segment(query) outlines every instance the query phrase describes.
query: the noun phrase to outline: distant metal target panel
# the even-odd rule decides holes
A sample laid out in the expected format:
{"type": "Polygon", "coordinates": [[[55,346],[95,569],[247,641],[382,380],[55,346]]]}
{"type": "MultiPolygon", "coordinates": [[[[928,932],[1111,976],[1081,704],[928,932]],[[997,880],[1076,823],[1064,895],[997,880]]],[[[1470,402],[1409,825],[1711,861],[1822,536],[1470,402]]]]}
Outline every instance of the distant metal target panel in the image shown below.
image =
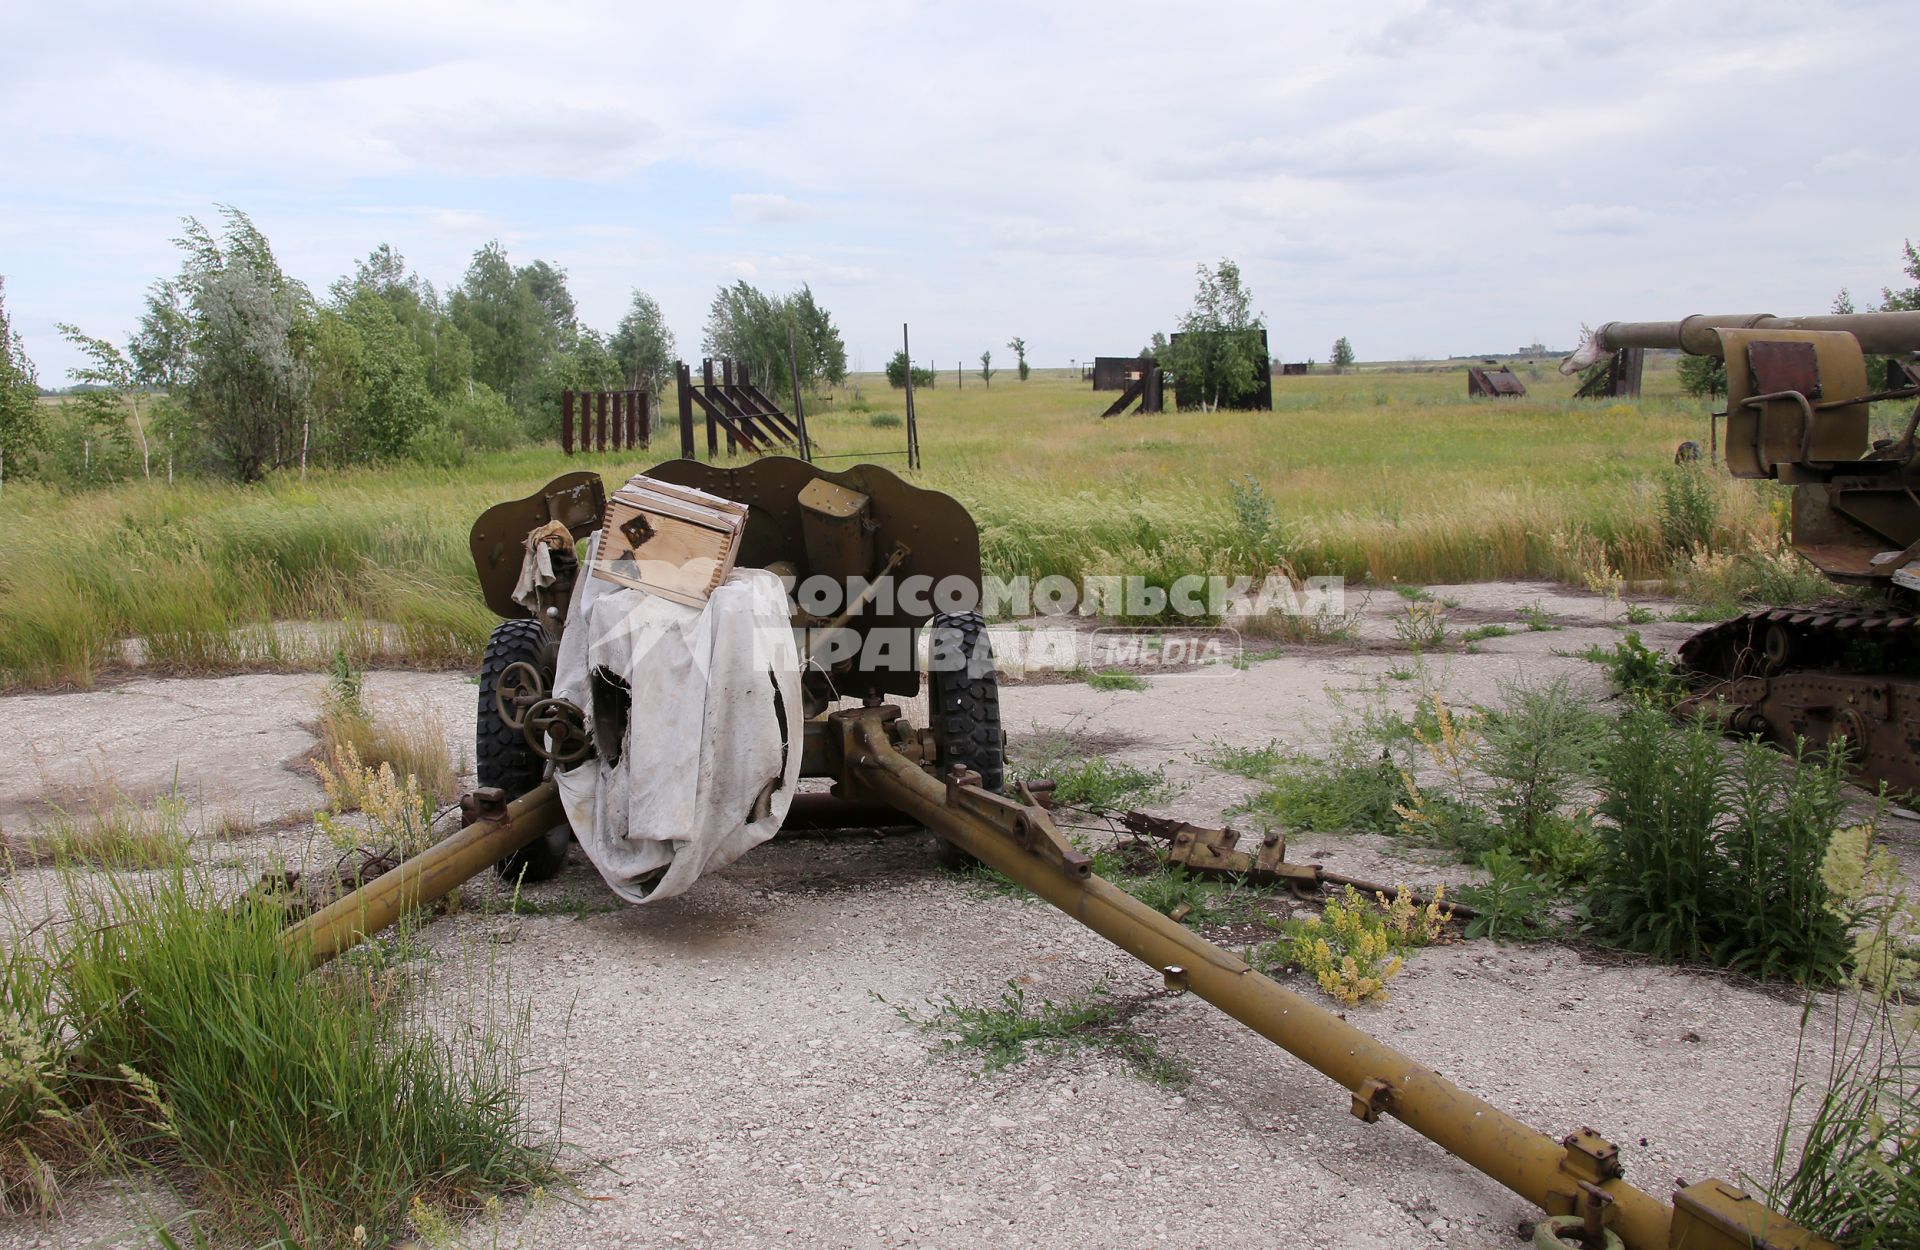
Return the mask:
{"type": "Polygon", "coordinates": [[[1644,368],[1645,348],[1627,347],[1614,352],[1606,365],[1584,382],[1576,392],[1576,398],[1639,398],[1644,368]]]}
{"type": "Polygon", "coordinates": [[[1528,394],[1525,386],[1509,367],[1503,367],[1497,370],[1471,366],[1468,370],[1468,396],[1473,397],[1499,398],[1504,397],[1524,397],[1528,394]]]}
{"type": "Polygon", "coordinates": [[[652,412],[650,393],[644,390],[628,389],[615,391],[563,391],[560,439],[564,454],[648,446],[652,412]]]}
{"type": "Polygon", "coordinates": [[[676,362],[676,386],[679,413],[681,456],[696,460],[695,409],[705,418],[708,458],[717,458],[723,432],[728,454],[760,454],[784,448],[813,450],[804,425],[804,415],[790,416],[755,383],[745,361],[709,358],[702,361],[700,380],[696,383],[686,362],[676,362]]]}

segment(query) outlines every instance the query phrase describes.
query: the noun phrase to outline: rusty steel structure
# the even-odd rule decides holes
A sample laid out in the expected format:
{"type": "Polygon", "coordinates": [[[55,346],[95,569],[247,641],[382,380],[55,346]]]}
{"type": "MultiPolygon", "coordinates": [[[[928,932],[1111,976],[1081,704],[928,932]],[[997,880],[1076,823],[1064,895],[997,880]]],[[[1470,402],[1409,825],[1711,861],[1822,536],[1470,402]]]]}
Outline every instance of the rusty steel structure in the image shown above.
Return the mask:
{"type": "Polygon", "coordinates": [[[1141,356],[1096,356],[1086,371],[1091,378],[1093,391],[1121,391],[1127,389],[1133,377],[1151,359],[1141,356]]]}
{"type": "Polygon", "coordinates": [[[1869,377],[1866,354],[1905,354],[1920,348],[1920,311],[1790,317],[1756,314],[1690,317],[1675,322],[1606,323],[1560,366],[1574,373],[1609,353],[1628,348],[1665,348],[1724,359],[1727,366],[1724,460],[1734,477],[1777,481],[1792,487],[1790,541],[1795,551],[1836,584],[1867,588],[1874,598],[1821,609],[1765,608],[1701,630],[1683,643],[1679,656],[1694,688],[1680,710],[1712,714],[1734,732],[1761,735],[1790,748],[1801,740],[1816,748],[1845,738],[1860,778],[1901,792],[1920,790],[1920,492],[1920,402],[1906,416],[1896,437],[1874,439],[1869,416],[1873,403],[1920,400],[1920,380],[1890,369],[1879,387],[1869,377]]]}
{"type": "MultiPolygon", "coordinates": [[[[1359,1029],[1320,1003],[1286,988],[1100,877],[1054,821],[1044,786],[1007,782],[995,679],[978,614],[931,616],[869,604],[837,618],[847,629],[926,628],[968,659],[960,674],[888,666],[863,647],[832,670],[806,673],[801,775],[832,780],[832,790],[797,804],[787,823],[807,827],[916,823],[936,833],[948,850],[998,871],[1138,959],[1171,991],[1195,994],[1299,1058],[1343,1090],[1342,1104],[1363,1121],[1398,1120],[1543,1210],[1535,1245],[1640,1250],[1831,1250],[1830,1246],[1723,1181],[1702,1181],[1663,1196],[1631,1184],[1617,1145],[1588,1127],[1555,1136],[1539,1132],[1359,1029]],[[917,727],[888,696],[911,697],[925,684],[935,716],[917,727]]],[[[576,708],[565,718],[551,711],[551,646],[566,627],[564,604],[575,565],[531,608],[509,596],[527,536],[561,526],[578,538],[592,530],[606,491],[596,475],[575,473],[526,498],[497,505],[475,522],[472,545],[485,598],[507,619],[494,633],[522,645],[528,661],[504,669],[488,663],[480,692],[481,788],[462,800],[462,828],[427,851],[299,922],[283,939],[296,958],[321,963],[492,865],[532,877],[558,871],[558,861],[537,853],[567,831],[552,773],[596,749],[602,711],[576,708]],[[502,724],[525,726],[525,744],[548,761],[544,769],[489,777],[489,736],[502,724]]],[[[731,469],[678,459],[649,471],[658,480],[694,487],[748,505],[739,562],[806,576],[979,575],[979,536],[970,515],[950,497],[910,485],[877,465],[828,472],[793,459],[767,458],[731,469]]],[[[1195,871],[1239,872],[1302,889],[1345,881],[1309,865],[1288,865],[1277,837],[1241,853],[1231,832],[1129,815],[1132,833],[1169,842],[1171,858],[1195,871]]]]}
{"type": "Polygon", "coordinates": [[[676,386],[680,432],[680,451],[683,458],[696,459],[696,408],[705,420],[707,457],[718,458],[721,438],[724,434],[727,455],[766,454],[785,449],[814,448],[804,428],[804,417],[790,416],[754,382],[747,362],[724,358],[702,360],[698,382],[686,362],[676,362],[676,386]]]}
{"type": "Polygon", "coordinates": [[[1525,397],[1527,393],[1525,386],[1508,365],[1494,370],[1474,365],[1467,370],[1467,392],[1470,397],[1493,398],[1506,398],[1525,397]]]}
{"type": "Polygon", "coordinates": [[[650,441],[652,408],[650,392],[639,389],[577,392],[569,389],[562,392],[561,446],[564,453],[646,448],[650,441]],[[579,416],[578,437],[575,424],[576,404],[579,416]]]}
{"type": "Polygon", "coordinates": [[[1148,360],[1134,360],[1134,370],[1126,375],[1126,388],[1101,414],[1102,419],[1110,418],[1126,412],[1131,408],[1143,414],[1156,414],[1164,412],[1164,372],[1158,364],[1148,360]]]}
{"type": "Polygon", "coordinates": [[[1575,398],[1638,398],[1642,387],[1646,349],[1641,347],[1623,347],[1614,352],[1603,367],[1586,380],[1576,391],[1575,398]]]}

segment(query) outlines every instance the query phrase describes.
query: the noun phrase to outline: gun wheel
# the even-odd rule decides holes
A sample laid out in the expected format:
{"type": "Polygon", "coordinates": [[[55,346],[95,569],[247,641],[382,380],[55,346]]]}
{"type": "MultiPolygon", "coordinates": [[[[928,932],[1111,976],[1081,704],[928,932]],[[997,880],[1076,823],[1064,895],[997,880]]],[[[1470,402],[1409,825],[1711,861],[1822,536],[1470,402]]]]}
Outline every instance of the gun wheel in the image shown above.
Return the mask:
{"type": "MultiPolygon", "coordinates": [[[[936,770],[943,779],[959,767],[978,774],[982,788],[999,793],[1004,787],[1004,740],[998,698],[997,676],[984,617],[977,612],[936,615],[929,624],[929,651],[928,694],[931,726],[936,748],[936,770]]],[[[978,861],[943,839],[938,839],[938,857],[943,866],[958,870],[978,861]]]]}
{"type": "MultiPolygon", "coordinates": [[[[511,801],[543,782],[547,764],[530,748],[521,729],[503,719],[500,695],[504,677],[517,665],[528,666],[540,679],[543,686],[550,685],[555,649],[537,620],[523,619],[502,622],[491,633],[484,654],[478,694],[475,760],[480,785],[500,787],[511,801]]],[[[564,822],[494,866],[497,873],[506,880],[545,881],[557,875],[565,864],[572,830],[564,822]]]]}

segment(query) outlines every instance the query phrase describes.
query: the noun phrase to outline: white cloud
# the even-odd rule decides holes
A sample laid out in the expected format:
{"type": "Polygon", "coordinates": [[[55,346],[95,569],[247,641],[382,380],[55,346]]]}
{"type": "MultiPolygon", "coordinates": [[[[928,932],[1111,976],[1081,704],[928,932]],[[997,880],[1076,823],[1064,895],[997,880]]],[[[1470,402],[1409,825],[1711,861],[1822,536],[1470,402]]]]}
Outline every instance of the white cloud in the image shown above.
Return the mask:
{"type": "Polygon", "coordinates": [[[316,290],[385,240],[445,287],[489,237],[567,267],[587,321],[611,326],[635,286],[658,295],[686,346],[695,342],[714,286],[738,276],[780,288],[816,283],[859,354],[883,360],[904,319],[938,356],[969,357],[1020,332],[1041,362],[1135,347],[1188,303],[1196,261],[1238,258],[1284,354],[1320,356],[1339,333],[1367,350],[1475,351],[1570,334],[1581,322],[1715,307],[1824,308],[1839,285],[1870,291],[1893,280],[1920,178],[1898,139],[1880,160],[1871,141],[1904,106],[1896,4],[1707,0],[1692,6],[1564,7],[1513,0],[1306,0],[1290,6],[1187,6],[1175,17],[1144,0],[1034,7],[990,0],[956,15],[868,0],[821,11],[749,0],[641,8],[605,0],[559,0],[534,8],[499,0],[299,0],[246,10],[218,0],[152,5],[25,5],[0,52],[0,167],[0,272],[45,377],[67,366],[55,319],[118,336],[132,328],[146,283],[175,267],[175,219],[228,201],[246,207],[316,290]],[[1603,266],[1566,263],[1570,239],[1636,236],[1603,266]],[[1108,29],[1151,29],[1152,38],[1099,40],[1108,29]]]}
{"type": "Polygon", "coordinates": [[[1581,203],[1566,206],[1550,214],[1549,221],[1556,230],[1571,234],[1601,234],[1620,235],[1641,233],[1649,228],[1648,215],[1638,208],[1628,205],[1597,205],[1581,203]]]}
{"type": "Polygon", "coordinates": [[[769,193],[737,193],[730,196],[730,208],[734,220],[748,224],[773,224],[812,221],[823,215],[814,205],[798,202],[784,195],[769,193]]]}

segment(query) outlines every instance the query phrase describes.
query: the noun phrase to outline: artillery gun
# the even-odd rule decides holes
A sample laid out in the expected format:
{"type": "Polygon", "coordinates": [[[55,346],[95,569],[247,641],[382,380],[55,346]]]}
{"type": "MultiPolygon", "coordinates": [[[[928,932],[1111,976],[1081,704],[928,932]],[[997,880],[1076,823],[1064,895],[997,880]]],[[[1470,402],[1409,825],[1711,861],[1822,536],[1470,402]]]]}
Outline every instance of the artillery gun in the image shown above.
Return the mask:
{"type": "MultiPolygon", "coordinates": [[[[964,662],[928,672],[862,645],[806,665],[800,774],[833,781],[831,793],[793,797],[786,823],[845,828],[911,822],[934,832],[953,853],[982,861],[1141,961],[1173,992],[1192,992],[1328,1076],[1348,1093],[1350,1112],[1368,1124],[1391,1115],[1546,1212],[1533,1234],[1540,1250],[1832,1250],[1831,1246],[1722,1180],[1697,1181],[1663,1198],[1629,1184],[1617,1147],[1589,1127],[1558,1137],[1542,1134],[1348,1023],[1343,1016],[1281,985],[1095,874],[1054,822],[1041,785],[1005,785],[995,672],[981,617],[858,595],[828,622],[817,622],[795,604],[795,624],[847,628],[858,639],[884,629],[925,630],[964,662]],[[917,728],[887,696],[910,697],[926,686],[932,723],[917,728]]],[[[567,852],[568,816],[557,781],[607,745],[620,700],[580,707],[555,699],[555,656],[571,628],[569,604],[583,565],[572,544],[613,522],[598,475],[574,472],[531,496],[492,507],[473,527],[472,549],[487,602],[505,618],[487,648],[477,726],[482,787],[462,800],[463,827],[421,854],[307,917],[285,934],[286,947],[298,958],[321,963],[492,866],[508,876],[539,877],[558,872],[567,852]],[[523,595],[523,559],[542,534],[552,536],[544,584],[523,595]]],[[[959,503],[870,464],[834,473],[797,460],[769,458],[732,468],[672,460],[635,479],[695,489],[745,507],[737,562],[804,580],[809,574],[979,577],[979,540],[973,521],[959,503]]],[[[1284,863],[1284,840],[1270,835],[1253,853],[1236,850],[1232,833],[1164,822],[1183,862],[1307,887],[1323,879],[1316,866],[1284,863]]]]}
{"type": "Polygon", "coordinates": [[[1920,789],[1920,493],[1919,402],[1897,437],[1874,440],[1868,418],[1871,403],[1920,398],[1920,386],[1874,387],[1865,356],[1920,351],[1920,311],[1793,317],[1762,315],[1692,316],[1676,322],[1604,324],[1561,364],[1562,373],[1573,373],[1624,347],[1667,348],[1726,361],[1724,457],[1734,477],[1774,480],[1791,487],[1790,542],[1795,551],[1836,584],[1870,588],[1879,602],[1817,609],[1765,607],[1702,630],[1683,643],[1678,654],[1693,688],[1680,710],[1713,714],[1733,732],[1760,735],[1790,748],[1798,739],[1817,747],[1842,737],[1851,744],[1854,767],[1864,781],[1903,792],[1920,789]]]}

